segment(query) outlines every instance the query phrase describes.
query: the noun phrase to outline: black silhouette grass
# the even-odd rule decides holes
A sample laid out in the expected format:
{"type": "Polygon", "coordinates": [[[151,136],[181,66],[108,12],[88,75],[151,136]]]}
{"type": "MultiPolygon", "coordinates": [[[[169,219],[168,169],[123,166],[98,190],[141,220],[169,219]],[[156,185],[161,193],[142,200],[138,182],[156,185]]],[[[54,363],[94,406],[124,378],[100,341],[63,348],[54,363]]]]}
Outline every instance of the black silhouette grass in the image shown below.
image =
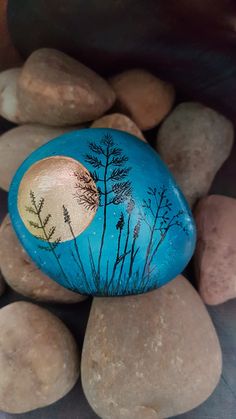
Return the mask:
{"type": "Polygon", "coordinates": [[[36,221],[32,220],[28,220],[29,225],[39,232],[34,234],[34,237],[44,242],[44,245],[39,244],[38,248],[45,251],[51,252],[54,257],[59,268],[68,286],[71,287],[70,281],[68,279],[66,274],[60,261],[60,256],[56,252],[57,247],[61,242],[61,237],[55,237],[56,230],[56,226],[49,227],[49,223],[52,217],[50,213],[44,218],[42,216],[42,210],[45,203],[45,199],[41,197],[38,202],[36,198],[35,194],[31,189],[30,196],[31,206],[26,206],[26,211],[30,214],[35,217],[36,221]]]}

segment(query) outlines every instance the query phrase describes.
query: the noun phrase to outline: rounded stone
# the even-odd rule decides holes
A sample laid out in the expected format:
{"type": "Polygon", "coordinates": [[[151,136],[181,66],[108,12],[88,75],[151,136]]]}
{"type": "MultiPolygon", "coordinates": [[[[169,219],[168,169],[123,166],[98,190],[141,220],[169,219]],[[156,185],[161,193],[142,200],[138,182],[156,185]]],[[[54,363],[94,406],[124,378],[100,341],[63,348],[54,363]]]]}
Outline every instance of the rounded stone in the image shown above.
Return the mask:
{"type": "Polygon", "coordinates": [[[103,115],[113,104],[115,100],[115,96],[114,92],[107,82],[90,69],[62,52],[52,49],[43,48],[32,53],[25,63],[19,78],[18,93],[20,104],[23,109],[29,123],[40,123],[45,125],[62,126],[77,124],[95,119],[103,115]]]}
{"type": "Polygon", "coordinates": [[[171,175],[154,150],[144,142],[124,132],[110,129],[90,129],[65,134],[44,145],[29,156],[18,170],[11,186],[9,197],[9,209],[14,228],[23,245],[31,257],[44,272],[65,287],[83,294],[102,295],[122,295],[142,293],[161,286],[173,278],[182,271],[192,256],[195,244],[195,227],[189,208],[171,175]]]}
{"type": "Polygon", "coordinates": [[[104,419],[159,419],[168,418],[191,410],[206,400],[214,390],[220,378],[222,364],[220,347],[214,327],[206,309],[199,296],[190,283],[184,277],[180,276],[173,281],[160,289],[144,295],[121,298],[95,298],[91,310],[85,337],[82,355],[81,372],[83,389],[90,404],[98,416],[104,419]]]}
{"type": "Polygon", "coordinates": [[[117,96],[117,103],[123,112],[128,114],[141,130],[147,130],[153,128],[163,120],[170,111],[174,103],[175,97],[175,92],[172,85],[159,79],[147,71],[142,69],[131,69],[124,72],[113,77],[110,82],[117,96]]]}
{"type": "Polygon", "coordinates": [[[119,113],[115,113],[107,115],[106,115],[100,118],[92,123],[91,128],[110,128],[119,130],[127,132],[139,138],[144,141],[146,141],[141,130],[138,127],[130,118],[123,114],[119,113]]]}
{"type": "Polygon", "coordinates": [[[24,111],[19,102],[18,93],[18,82],[21,71],[21,68],[11,68],[13,69],[6,70],[0,73],[0,115],[6,119],[14,123],[19,124],[25,123],[27,121],[27,117],[24,113],[24,111]]]}
{"type": "Polygon", "coordinates": [[[195,268],[200,294],[206,304],[215,305],[223,303],[230,299],[236,298],[236,200],[229,197],[217,195],[211,195],[199,201],[195,211],[195,216],[198,232],[198,237],[195,258],[195,268]]]}
{"type": "Polygon", "coordinates": [[[199,103],[191,102],[179,104],[163,123],[159,131],[157,139],[157,149],[163,159],[167,164],[190,205],[193,206],[198,199],[206,195],[217,172],[228,157],[232,148],[234,137],[233,123],[217,112],[199,103]]]}
{"type": "Polygon", "coordinates": [[[79,375],[79,356],[75,340],[65,325],[55,316],[48,311],[30,303],[24,302],[16,302],[6,306],[0,310],[0,366],[1,370],[0,383],[0,410],[11,413],[22,413],[46,406],[58,400],[68,393],[75,384],[79,375]]]}
{"type": "Polygon", "coordinates": [[[12,227],[9,217],[6,216],[0,228],[0,270],[8,285],[17,292],[29,298],[44,302],[63,303],[69,304],[72,303],[77,303],[84,300],[85,297],[64,288],[41,272],[34,264],[20,244],[12,227]]]}
{"type": "Polygon", "coordinates": [[[50,140],[68,131],[75,130],[75,127],[61,128],[56,128],[39,125],[33,125],[21,125],[6,132],[0,136],[0,188],[8,191],[12,179],[15,173],[18,168],[26,158],[30,154],[36,149],[50,140]]]}

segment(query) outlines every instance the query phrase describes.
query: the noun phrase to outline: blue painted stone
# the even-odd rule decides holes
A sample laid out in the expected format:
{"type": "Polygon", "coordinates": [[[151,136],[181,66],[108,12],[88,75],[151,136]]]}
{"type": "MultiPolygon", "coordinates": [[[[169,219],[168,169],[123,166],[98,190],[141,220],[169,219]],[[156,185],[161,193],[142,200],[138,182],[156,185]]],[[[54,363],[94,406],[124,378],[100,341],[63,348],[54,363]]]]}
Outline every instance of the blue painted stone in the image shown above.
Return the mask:
{"type": "Polygon", "coordinates": [[[68,133],[51,141],[31,154],[19,168],[13,180],[9,195],[9,210],[13,226],[23,246],[40,269],[60,284],[79,293],[100,296],[109,296],[139,294],[160,287],[181,273],[193,254],[196,236],[194,223],[188,205],[167,168],[153,149],[135,137],[120,131],[108,129],[86,129],[68,133]]]}

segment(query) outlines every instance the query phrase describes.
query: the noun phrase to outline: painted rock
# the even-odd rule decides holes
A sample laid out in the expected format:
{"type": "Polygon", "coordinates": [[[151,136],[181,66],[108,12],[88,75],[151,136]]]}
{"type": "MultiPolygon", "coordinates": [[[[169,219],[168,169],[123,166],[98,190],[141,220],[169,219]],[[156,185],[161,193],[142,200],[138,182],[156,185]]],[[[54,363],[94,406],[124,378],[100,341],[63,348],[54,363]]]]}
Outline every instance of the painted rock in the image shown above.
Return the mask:
{"type": "Polygon", "coordinates": [[[153,149],[148,145],[130,134],[110,129],[85,129],[78,131],[67,133],[51,141],[32,153],[19,168],[10,187],[9,200],[9,210],[13,226],[23,246],[37,265],[49,276],[65,287],[83,294],[103,296],[140,294],[164,285],[182,271],[192,256],[195,244],[195,227],[188,205],[167,168],[153,149]]]}

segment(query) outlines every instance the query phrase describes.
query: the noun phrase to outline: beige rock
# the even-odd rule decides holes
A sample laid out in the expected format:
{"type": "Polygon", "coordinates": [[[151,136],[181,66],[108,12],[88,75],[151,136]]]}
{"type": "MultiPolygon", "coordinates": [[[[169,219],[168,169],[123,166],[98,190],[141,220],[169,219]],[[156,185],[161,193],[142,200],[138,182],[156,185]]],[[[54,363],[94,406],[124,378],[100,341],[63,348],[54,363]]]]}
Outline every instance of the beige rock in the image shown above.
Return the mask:
{"type": "Polygon", "coordinates": [[[87,298],[64,288],[42,273],[33,263],[20,244],[12,228],[10,220],[8,216],[6,216],[0,228],[0,269],[8,285],[17,292],[30,298],[45,302],[68,303],[77,303],[87,298]]]}
{"type": "Polygon", "coordinates": [[[179,276],[172,282],[158,290],[138,296],[115,298],[95,298],[92,307],[86,333],[82,356],[82,383],[85,394],[92,408],[103,419],[160,419],[174,416],[194,408],[208,398],[217,385],[221,372],[221,352],[217,336],[210,318],[203,303],[195,290],[184,277],[179,276]]]}
{"type": "Polygon", "coordinates": [[[12,122],[17,123],[24,123],[26,120],[26,116],[24,115],[23,108],[20,106],[18,96],[18,82],[21,71],[21,68],[14,68],[12,69],[6,70],[0,73],[0,115],[6,119],[12,122]]]}
{"type": "Polygon", "coordinates": [[[92,123],[91,128],[109,128],[116,129],[127,132],[139,138],[144,141],[146,141],[141,130],[138,127],[130,118],[125,115],[119,113],[116,113],[112,114],[106,115],[97,120],[92,123]]]}
{"type": "Polygon", "coordinates": [[[90,69],[63,53],[57,50],[44,48],[33,52],[24,65],[19,80],[19,99],[29,122],[39,123],[56,126],[61,126],[77,124],[95,119],[103,115],[113,104],[115,99],[115,95],[108,83],[90,69]]]}
{"type": "Polygon", "coordinates": [[[218,195],[213,195],[200,200],[197,206],[195,212],[198,233],[198,237],[195,258],[195,264],[200,293],[203,299],[207,304],[214,305],[219,304],[236,297],[236,199],[218,195]]]}
{"type": "Polygon", "coordinates": [[[1,370],[0,381],[0,409],[7,412],[14,413],[21,413],[33,410],[37,408],[46,406],[58,400],[68,393],[77,381],[79,374],[79,358],[75,340],[65,325],[55,316],[48,311],[30,303],[24,302],[16,302],[6,306],[0,310],[0,366],[1,370]]]}
{"type": "Polygon", "coordinates": [[[140,69],[132,69],[117,75],[110,80],[111,85],[116,92],[118,104],[122,111],[131,117],[141,130],[151,129],[160,123],[170,111],[174,103],[175,97],[175,92],[173,86],[159,79],[147,71],[140,69]]]}
{"type": "Polygon", "coordinates": [[[206,195],[217,172],[230,153],[232,147],[234,135],[233,124],[223,116],[213,110],[198,103],[190,102],[179,104],[162,125],[159,131],[157,141],[157,149],[164,161],[166,162],[188,201],[191,207],[201,197],[206,195]]]}
{"type": "Polygon", "coordinates": [[[7,190],[9,189],[10,183],[15,173],[18,168],[28,155],[36,149],[50,140],[59,136],[68,131],[78,129],[78,127],[58,128],[36,125],[22,125],[6,132],[0,136],[0,188],[7,190]]]}

